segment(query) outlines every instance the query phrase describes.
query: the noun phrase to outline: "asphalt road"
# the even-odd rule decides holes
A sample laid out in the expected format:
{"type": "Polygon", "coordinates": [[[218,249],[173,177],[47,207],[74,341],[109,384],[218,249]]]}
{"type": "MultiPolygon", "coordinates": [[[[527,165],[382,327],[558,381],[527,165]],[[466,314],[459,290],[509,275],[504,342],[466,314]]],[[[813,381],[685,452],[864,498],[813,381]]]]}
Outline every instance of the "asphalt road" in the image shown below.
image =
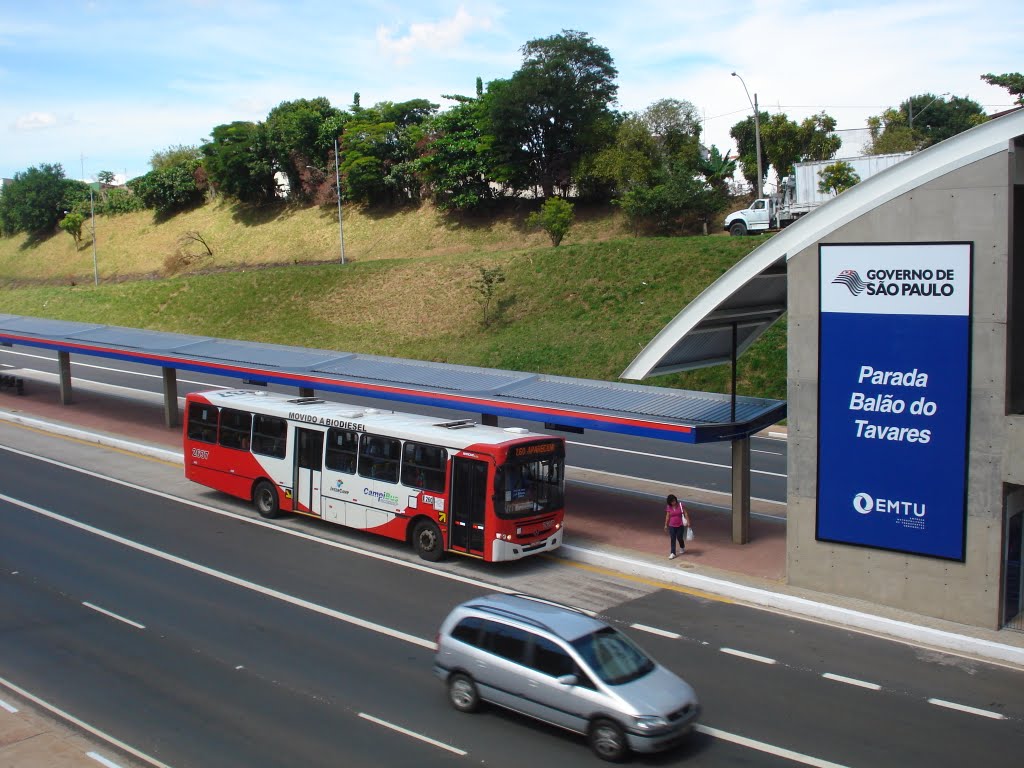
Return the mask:
{"type": "MultiPolygon", "coordinates": [[[[255,517],[247,506],[185,482],[178,467],[22,430],[17,449],[0,448],[0,675],[171,766],[451,765],[456,760],[496,766],[595,764],[581,739],[493,709],[471,717],[448,708],[441,684],[430,674],[431,648],[437,625],[451,605],[499,585],[578,604],[608,617],[696,687],[705,708],[701,729],[684,747],[666,755],[636,759],[638,764],[747,765],[948,766],[1013,764],[1024,747],[1024,673],[610,575],[599,575],[553,558],[525,560],[502,568],[459,559],[428,567],[401,545],[303,519],[270,524],[255,517]]],[[[12,427],[0,427],[0,445],[12,445],[12,427]]]]}
{"type": "MultiPolygon", "coordinates": [[[[731,444],[727,442],[695,445],[588,430],[584,435],[566,433],[569,461],[573,466],[724,493],[731,492],[731,444]]],[[[72,383],[86,381],[154,393],[162,392],[162,378],[158,368],[83,356],[72,356],[72,383]]],[[[786,499],[786,441],[754,436],[751,446],[751,492],[753,497],[783,503],[786,499]]],[[[57,375],[56,354],[49,351],[21,347],[0,349],[0,365],[51,376],[57,375]]],[[[433,408],[318,392],[318,396],[357,404],[432,414],[447,418],[465,417],[466,413],[433,408]]],[[[180,371],[178,378],[179,395],[216,387],[238,387],[242,384],[236,379],[180,371]]],[[[524,426],[535,431],[544,431],[543,424],[502,418],[502,425],[524,426]]],[[[271,385],[270,390],[293,391],[271,385]]]]}

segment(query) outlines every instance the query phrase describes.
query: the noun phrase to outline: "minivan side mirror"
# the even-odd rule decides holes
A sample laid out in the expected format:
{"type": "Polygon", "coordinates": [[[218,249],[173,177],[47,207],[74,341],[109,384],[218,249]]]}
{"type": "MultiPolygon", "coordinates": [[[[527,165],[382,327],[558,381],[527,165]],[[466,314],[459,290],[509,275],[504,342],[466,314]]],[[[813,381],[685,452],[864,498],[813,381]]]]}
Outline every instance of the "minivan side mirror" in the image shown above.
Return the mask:
{"type": "Polygon", "coordinates": [[[575,674],[565,674],[567,675],[562,675],[557,678],[557,682],[563,685],[568,686],[577,686],[579,681],[578,678],[575,674]]]}

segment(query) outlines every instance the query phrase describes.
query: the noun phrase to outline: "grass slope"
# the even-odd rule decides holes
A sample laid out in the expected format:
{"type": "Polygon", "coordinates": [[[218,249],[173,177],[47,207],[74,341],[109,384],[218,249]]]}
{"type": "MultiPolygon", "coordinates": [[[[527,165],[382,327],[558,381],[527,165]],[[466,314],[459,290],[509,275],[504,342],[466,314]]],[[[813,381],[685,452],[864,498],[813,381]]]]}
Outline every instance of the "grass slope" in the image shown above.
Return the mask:
{"type": "MultiPolygon", "coordinates": [[[[623,233],[618,218],[606,212],[581,211],[578,222],[561,247],[553,249],[543,236],[523,230],[526,207],[488,221],[451,222],[428,207],[386,214],[345,209],[346,267],[339,266],[335,209],[281,207],[270,212],[212,203],[162,222],[148,212],[96,220],[100,286],[93,287],[91,242],[79,248],[63,233],[38,243],[19,238],[0,238],[0,312],[37,316],[578,377],[613,380],[657,332],[693,298],[763,239],[726,237],[634,238],[623,233]],[[498,287],[492,321],[484,326],[479,292],[474,288],[482,267],[501,267],[507,279],[498,287]],[[186,231],[198,231],[210,245],[214,255],[182,259],[178,239],[186,231]]],[[[785,329],[780,323],[739,360],[739,393],[785,399],[785,329]]],[[[721,392],[729,390],[728,365],[650,380],[651,384],[721,392]]],[[[194,255],[206,251],[193,242],[183,252],[194,255]]]]}

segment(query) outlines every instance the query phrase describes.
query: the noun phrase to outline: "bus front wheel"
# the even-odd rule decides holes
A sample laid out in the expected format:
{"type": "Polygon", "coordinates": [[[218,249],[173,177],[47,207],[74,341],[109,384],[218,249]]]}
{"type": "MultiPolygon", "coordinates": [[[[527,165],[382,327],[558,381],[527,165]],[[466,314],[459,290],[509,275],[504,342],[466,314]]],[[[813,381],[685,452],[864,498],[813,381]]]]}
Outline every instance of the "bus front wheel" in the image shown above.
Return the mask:
{"type": "Polygon", "coordinates": [[[253,493],[253,503],[259,515],[262,517],[270,519],[278,517],[280,512],[277,490],[273,484],[266,480],[262,480],[256,484],[253,493]]]}
{"type": "Polygon", "coordinates": [[[413,534],[413,545],[416,552],[422,559],[433,562],[441,561],[444,553],[443,543],[440,530],[432,520],[422,520],[416,524],[413,534]]]}

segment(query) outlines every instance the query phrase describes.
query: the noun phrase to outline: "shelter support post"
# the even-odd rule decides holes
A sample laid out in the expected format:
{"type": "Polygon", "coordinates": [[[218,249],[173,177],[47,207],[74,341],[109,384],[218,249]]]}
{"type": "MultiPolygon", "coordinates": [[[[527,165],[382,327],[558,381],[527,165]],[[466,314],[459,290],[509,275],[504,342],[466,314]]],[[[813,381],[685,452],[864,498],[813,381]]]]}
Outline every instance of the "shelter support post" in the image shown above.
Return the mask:
{"type": "Polygon", "coordinates": [[[309,387],[299,387],[299,397],[305,398],[314,396],[314,389],[309,387]]]}
{"type": "Polygon", "coordinates": [[[751,498],[750,481],[750,436],[732,441],[732,542],[738,544],[745,544],[750,542],[750,502],[751,498]]]}
{"type": "Polygon", "coordinates": [[[68,405],[72,403],[72,388],[71,377],[70,354],[65,351],[58,351],[57,355],[58,363],[59,387],[59,396],[61,405],[68,405]]]}
{"type": "Polygon", "coordinates": [[[494,414],[483,413],[481,416],[481,421],[483,425],[487,426],[491,426],[498,427],[498,416],[494,414]]]}
{"type": "Polygon", "coordinates": [[[166,367],[162,367],[164,406],[164,413],[165,425],[169,428],[175,428],[180,426],[176,376],[176,369],[166,367]]]}

